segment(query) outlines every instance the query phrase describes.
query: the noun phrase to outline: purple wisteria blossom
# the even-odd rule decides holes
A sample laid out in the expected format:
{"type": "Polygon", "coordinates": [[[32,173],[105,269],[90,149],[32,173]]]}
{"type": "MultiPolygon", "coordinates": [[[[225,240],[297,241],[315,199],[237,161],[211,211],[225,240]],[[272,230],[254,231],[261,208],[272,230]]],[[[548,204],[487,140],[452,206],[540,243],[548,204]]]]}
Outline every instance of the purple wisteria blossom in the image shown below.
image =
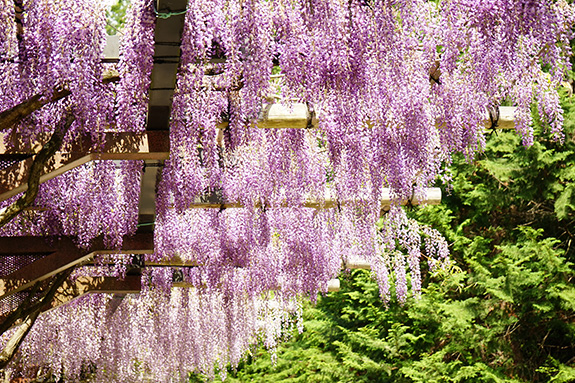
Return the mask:
{"type": "MultiPolygon", "coordinates": [[[[156,198],[155,253],[146,255],[145,261],[158,263],[177,259],[186,268],[144,268],[142,293],[132,296],[90,295],[42,316],[21,348],[24,363],[10,368],[32,371],[40,366],[74,381],[91,365],[95,381],[182,381],[190,370],[212,376],[216,365],[221,372],[234,365],[258,342],[273,350],[288,331],[301,326],[301,299],[327,292],[327,281],[337,277],[343,266],[358,261],[366,262],[375,274],[383,301],[388,305],[394,291],[400,303],[420,294],[422,262],[433,271],[448,265],[448,244],[438,232],[409,219],[400,204],[433,184],[456,152],[471,158],[485,146],[486,114],[504,103],[516,105],[515,126],[527,146],[533,141],[530,109],[534,104],[556,138],[562,139],[562,114],[556,89],[569,67],[571,28],[575,20],[574,8],[563,0],[446,0],[438,2],[419,0],[342,1],[324,0],[189,0],[170,120],[170,156],[160,174],[156,198]],[[257,123],[273,103],[307,105],[307,129],[262,129],[257,123]],[[389,189],[394,202],[382,217],[380,200],[389,189]],[[193,203],[214,200],[219,209],[191,209],[193,203]]],[[[47,99],[61,88],[72,92],[68,99],[48,104],[9,131],[7,146],[41,141],[70,112],[76,120],[65,140],[68,144],[84,133],[96,138],[109,131],[139,132],[144,130],[154,47],[154,0],[132,0],[122,41],[118,84],[102,84],[105,7],[97,1],[25,0],[21,28],[14,25],[15,12],[12,0],[0,0],[0,107],[2,111],[38,93],[47,99]]],[[[3,228],[0,235],[73,235],[82,247],[101,234],[114,246],[136,230],[142,162],[97,161],[42,184],[34,209],[3,228]]],[[[97,273],[124,274],[127,257],[110,256],[120,266],[98,269],[97,273]]],[[[76,276],[88,275],[89,269],[79,269],[76,276]]],[[[8,333],[0,337],[0,345],[7,341],[8,333]]]]}

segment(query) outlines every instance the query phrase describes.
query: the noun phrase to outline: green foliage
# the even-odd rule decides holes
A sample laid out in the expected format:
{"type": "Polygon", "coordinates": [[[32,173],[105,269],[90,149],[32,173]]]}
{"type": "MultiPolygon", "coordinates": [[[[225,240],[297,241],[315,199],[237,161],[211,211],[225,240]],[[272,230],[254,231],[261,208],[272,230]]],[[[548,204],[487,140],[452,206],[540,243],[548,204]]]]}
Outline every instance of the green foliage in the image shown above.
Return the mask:
{"type": "Polygon", "coordinates": [[[116,35],[117,33],[121,33],[125,23],[126,12],[130,2],[130,0],[116,0],[111,6],[107,13],[107,20],[106,31],[108,35],[116,35]]]}
{"type": "Polygon", "coordinates": [[[555,248],[558,243],[555,239],[541,239],[541,231],[526,227],[518,230],[516,244],[504,244],[490,250],[488,240],[474,240],[464,255],[469,261],[468,270],[455,272],[441,280],[431,281],[420,299],[409,299],[403,308],[393,302],[387,309],[382,305],[376,285],[367,271],[357,270],[342,278],[342,292],[327,294],[316,306],[305,309],[305,332],[280,348],[276,366],[270,366],[270,357],[261,351],[257,358],[247,361],[227,378],[232,382],[265,382],[274,381],[297,382],[488,382],[569,381],[574,369],[565,365],[574,350],[575,336],[573,296],[575,289],[567,282],[567,276],[572,275],[571,266],[562,256],[563,250],[555,248]],[[571,320],[564,320],[570,314],[571,320]]]}
{"type": "Polygon", "coordinates": [[[568,382],[575,381],[575,296],[572,240],[575,220],[575,106],[573,98],[563,97],[565,113],[565,138],[563,143],[554,141],[541,125],[535,125],[539,138],[532,147],[522,147],[520,138],[513,132],[496,132],[489,139],[485,150],[472,164],[459,157],[452,165],[453,189],[440,206],[430,206],[410,211],[411,216],[440,230],[451,244],[453,268],[434,274],[424,272],[424,290],[420,299],[409,299],[403,307],[392,301],[386,308],[380,300],[377,286],[367,271],[357,270],[342,276],[342,291],[323,296],[315,307],[310,306],[304,311],[305,331],[277,349],[277,364],[272,365],[268,354],[260,349],[256,358],[249,358],[226,378],[232,382],[568,382]]]}

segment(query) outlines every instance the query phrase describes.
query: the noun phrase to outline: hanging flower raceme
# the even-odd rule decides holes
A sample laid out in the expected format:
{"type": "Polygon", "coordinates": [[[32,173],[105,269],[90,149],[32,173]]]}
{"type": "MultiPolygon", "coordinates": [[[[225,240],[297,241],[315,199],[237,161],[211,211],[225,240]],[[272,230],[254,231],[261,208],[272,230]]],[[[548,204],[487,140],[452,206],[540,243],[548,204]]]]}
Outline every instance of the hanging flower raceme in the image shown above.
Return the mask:
{"type": "MultiPolygon", "coordinates": [[[[101,382],[117,381],[134,382],[150,379],[165,382],[176,382],[186,378],[190,370],[213,377],[215,365],[224,374],[228,365],[237,365],[252,343],[260,339],[272,352],[284,334],[294,329],[301,316],[301,307],[297,300],[282,297],[279,293],[250,298],[239,291],[203,288],[174,288],[166,292],[158,291],[156,286],[151,285],[138,296],[113,296],[109,294],[96,294],[85,296],[41,317],[23,345],[21,352],[27,359],[27,364],[17,367],[22,373],[37,372],[39,367],[55,376],[63,376],[74,381],[90,376],[92,381],[101,382]]],[[[147,276],[157,285],[163,277],[155,271],[147,276]]]]}
{"type": "MultiPolygon", "coordinates": [[[[330,219],[329,214],[318,213],[315,209],[269,209],[265,211],[249,209],[230,208],[223,211],[194,209],[181,214],[172,209],[159,218],[155,235],[156,255],[148,259],[155,261],[177,259],[185,264],[194,265],[203,277],[198,283],[213,289],[226,288],[242,291],[251,296],[257,296],[270,290],[280,291],[287,296],[309,295],[314,296],[320,291],[326,291],[328,280],[336,277],[341,268],[341,259],[334,256],[329,247],[333,233],[327,227],[326,223],[330,219]],[[179,230],[180,236],[169,235],[174,230],[179,230]]],[[[194,281],[184,272],[184,280],[194,281]]]]}
{"type": "MultiPolygon", "coordinates": [[[[155,236],[156,253],[145,258],[159,267],[144,272],[142,294],[112,304],[111,296],[93,296],[49,313],[32,332],[22,351],[30,365],[50,365],[54,373],[78,378],[91,366],[96,381],[182,380],[190,370],[212,375],[214,367],[236,366],[252,344],[260,342],[273,349],[297,311],[297,299],[327,291],[327,281],[354,263],[366,264],[375,272],[383,301],[390,301],[393,289],[400,303],[421,291],[422,259],[434,270],[447,264],[448,245],[436,231],[410,220],[398,205],[431,185],[454,153],[463,152],[470,158],[484,146],[487,115],[495,127],[499,104],[517,104],[516,127],[527,145],[531,142],[530,107],[534,102],[552,132],[560,137],[561,114],[556,88],[566,71],[575,12],[565,1],[495,0],[476,2],[461,0],[434,2],[421,0],[347,1],[315,0],[189,0],[181,46],[181,60],[171,112],[170,159],[165,163],[157,193],[155,236]],[[307,129],[263,130],[261,122],[272,103],[307,105],[307,129]],[[393,205],[381,219],[381,199],[387,191],[390,187],[393,205]],[[78,328],[91,335],[88,347],[79,347],[78,328]],[[78,327],[63,319],[72,315],[82,318],[78,327]],[[270,85],[272,73],[282,79],[279,86],[270,85]],[[160,268],[177,261],[180,269],[160,268]]],[[[135,0],[128,22],[119,69],[123,82],[103,94],[93,80],[102,74],[96,49],[102,47],[102,34],[91,26],[80,32],[75,28],[88,20],[102,27],[101,15],[85,5],[73,16],[68,0],[57,2],[38,1],[23,20],[23,39],[14,28],[3,30],[0,58],[9,71],[12,57],[20,75],[13,80],[0,79],[2,108],[39,92],[51,96],[59,85],[70,85],[72,103],[81,107],[74,130],[100,131],[103,124],[129,131],[139,131],[143,124],[153,45],[152,0],[135,0]],[[118,113],[113,117],[103,98],[113,97],[116,90],[118,113]],[[84,52],[88,41],[95,51],[84,52]]],[[[82,244],[103,233],[116,245],[121,235],[134,231],[137,209],[138,164],[123,164],[121,172],[109,163],[100,163],[48,182],[38,200],[48,208],[27,231],[77,235],[82,244]]],[[[55,104],[31,117],[14,131],[26,138],[48,132],[62,116],[64,105],[55,104]]],[[[0,10],[0,27],[15,13],[0,10]]],[[[17,221],[7,230],[19,230],[17,221]]]]}
{"type": "Polygon", "coordinates": [[[117,125],[119,131],[141,132],[145,130],[148,101],[147,91],[151,82],[151,73],[153,64],[154,42],[154,32],[155,20],[153,0],[132,0],[126,19],[126,25],[123,31],[120,47],[120,60],[118,66],[118,71],[120,75],[120,81],[117,87],[117,125]]]}
{"type": "MultiPolygon", "coordinates": [[[[33,207],[17,217],[1,229],[0,236],[56,236],[65,235],[75,237],[79,247],[88,247],[94,238],[103,235],[107,246],[120,247],[124,236],[135,234],[138,218],[138,210],[141,174],[143,165],[141,161],[94,161],[65,173],[42,184],[33,207]]],[[[18,196],[3,202],[0,206],[12,203],[18,196]]]]}
{"type": "MultiPolygon", "coordinates": [[[[380,211],[379,200],[388,186],[397,202],[409,198],[436,179],[442,163],[458,150],[471,155],[483,146],[484,121],[488,110],[495,110],[500,103],[511,100],[525,106],[535,98],[554,126],[561,121],[554,87],[564,70],[565,56],[569,50],[563,26],[572,22],[573,9],[562,3],[543,2],[538,5],[516,2],[508,8],[496,1],[472,8],[467,2],[452,1],[439,4],[421,1],[370,2],[294,1],[261,1],[227,2],[212,0],[194,0],[186,17],[182,47],[182,65],[174,98],[171,135],[172,153],[163,174],[160,190],[158,238],[167,238],[164,223],[174,232],[197,220],[218,235],[230,232],[234,218],[250,223],[244,229],[250,233],[238,253],[252,262],[264,242],[251,224],[260,220],[256,206],[268,208],[301,208],[312,198],[321,206],[329,192],[339,202],[363,204],[362,212],[373,225],[380,211]],[[273,69],[284,75],[279,98],[305,102],[320,122],[312,132],[293,130],[263,131],[257,129],[257,111],[270,102],[269,80],[273,69]],[[186,208],[208,200],[221,206],[219,215],[230,219],[212,219],[213,213],[185,213],[186,208]],[[236,216],[223,210],[227,204],[243,206],[247,212],[236,216]],[[537,83],[537,90],[527,92],[519,83],[537,83]],[[547,76],[539,66],[541,61],[555,69],[547,76]],[[535,23],[527,16],[535,11],[541,15],[535,23]],[[485,22],[495,28],[484,28],[485,22]]],[[[393,242],[412,235],[412,241],[400,244],[407,252],[415,292],[419,291],[419,229],[412,225],[394,225],[403,227],[399,236],[381,237],[393,242]]],[[[202,255],[201,265],[226,253],[224,244],[190,241],[183,237],[178,239],[183,249],[203,243],[211,249],[195,252],[202,255]]],[[[367,230],[365,247],[373,254],[378,240],[374,230],[367,230]]],[[[530,133],[521,127],[524,108],[519,108],[518,127],[527,141],[530,133]]],[[[405,262],[396,256],[387,268],[404,269],[405,262]]],[[[178,245],[159,251],[165,258],[181,250],[178,245]]],[[[360,222],[350,213],[348,222],[360,222]]]]}

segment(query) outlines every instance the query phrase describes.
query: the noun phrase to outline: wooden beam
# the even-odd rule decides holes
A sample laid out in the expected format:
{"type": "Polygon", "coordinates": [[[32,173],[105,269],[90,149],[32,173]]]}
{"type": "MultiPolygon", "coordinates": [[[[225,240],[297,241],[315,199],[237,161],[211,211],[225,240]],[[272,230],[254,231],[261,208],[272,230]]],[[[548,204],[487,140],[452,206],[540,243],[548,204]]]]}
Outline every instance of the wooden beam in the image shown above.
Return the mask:
{"type": "MultiPolygon", "coordinates": [[[[127,275],[123,280],[115,277],[79,277],[73,280],[67,280],[57,291],[54,297],[51,301],[41,308],[41,312],[44,313],[71,302],[76,299],[87,294],[94,293],[109,293],[114,294],[114,298],[110,312],[111,316],[122,300],[117,298],[118,296],[122,297],[128,294],[138,294],[141,290],[141,276],[131,276],[127,275]]],[[[21,322],[20,320],[13,325],[18,326],[21,322]]]]}
{"type": "MultiPolygon", "coordinates": [[[[340,291],[340,282],[338,278],[334,278],[334,279],[329,280],[327,284],[327,292],[336,292],[340,291]]],[[[172,284],[172,288],[186,288],[197,287],[187,282],[186,282],[175,282],[172,284]]]]}
{"type": "MultiPolygon", "coordinates": [[[[497,128],[502,129],[515,129],[514,115],[517,109],[516,107],[505,106],[501,106],[499,109],[499,119],[497,124],[497,128]]],[[[491,122],[489,117],[487,114],[484,118],[486,127],[489,128],[491,127],[491,122]]]]}
{"type": "MultiPolygon", "coordinates": [[[[124,238],[121,249],[114,249],[104,246],[102,237],[97,238],[89,249],[78,249],[72,238],[68,237],[57,239],[52,238],[53,242],[51,249],[52,253],[0,279],[0,299],[26,289],[38,282],[51,277],[60,272],[88,261],[96,254],[149,254],[154,252],[153,239],[153,233],[138,233],[133,236],[124,238]]],[[[10,246],[13,250],[19,242],[24,250],[31,247],[26,245],[27,240],[34,242],[36,249],[41,248],[38,243],[37,237],[1,237],[0,242],[0,247],[3,253],[7,254],[1,246],[2,242],[13,242],[10,246]]],[[[15,255],[24,251],[21,250],[10,254],[15,255]]],[[[48,237],[44,240],[48,242],[48,237]]]]}
{"type": "Polygon", "coordinates": [[[44,308],[45,312],[68,303],[80,297],[90,293],[134,294],[141,291],[141,276],[127,276],[123,279],[112,277],[88,277],[80,277],[74,280],[68,280],[60,287],[51,303],[44,308]]]}
{"type": "MultiPolygon", "coordinates": [[[[172,267],[176,268],[181,267],[200,267],[196,261],[182,260],[180,256],[176,255],[173,258],[156,261],[146,261],[145,259],[141,265],[142,268],[151,267],[161,267],[163,268],[172,267]]],[[[96,263],[89,261],[84,265],[89,266],[97,266],[102,263],[96,263]]],[[[103,264],[108,265],[113,264],[113,261],[108,261],[104,260],[103,264]]],[[[145,253],[150,255],[151,253],[145,253]]]]}
{"type": "MultiPolygon", "coordinates": [[[[84,137],[55,155],[39,180],[41,184],[77,167],[96,160],[165,160],[169,158],[169,132],[163,131],[155,131],[142,134],[122,133],[107,133],[103,139],[105,143],[101,148],[101,143],[92,141],[90,137],[84,137]]],[[[28,173],[34,158],[29,158],[4,169],[0,169],[0,201],[3,201],[17,194],[25,191],[28,187],[27,183],[28,173]]],[[[4,144],[4,136],[0,135],[0,160],[4,154],[11,158],[16,154],[33,154],[42,141],[34,146],[14,146],[20,148],[19,151],[7,148],[4,144]]]]}
{"type": "Polygon", "coordinates": [[[328,292],[339,292],[340,290],[340,280],[337,278],[336,278],[328,281],[328,292]]]}
{"type": "MultiPolygon", "coordinates": [[[[165,160],[169,151],[169,132],[164,130],[158,130],[141,133],[107,133],[98,141],[94,141],[88,136],[81,138],[63,151],[62,153],[86,155],[90,153],[110,154],[114,153],[118,156],[110,159],[123,159],[122,154],[133,154],[126,159],[136,159],[165,160]],[[94,149],[102,144],[104,144],[103,150],[94,149]]],[[[306,104],[293,104],[292,108],[279,104],[271,104],[263,108],[266,112],[262,112],[259,119],[251,125],[266,129],[277,128],[305,129],[308,125],[309,115],[306,104]]],[[[3,132],[0,136],[0,155],[9,154],[34,154],[49,138],[48,134],[37,142],[17,142],[19,138],[10,136],[7,139],[12,142],[8,148],[4,143],[7,134],[3,132]]],[[[500,107],[500,114],[498,122],[498,128],[509,129],[514,127],[514,119],[515,107],[500,107]]],[[[491,127],[491,122],[486,114],[485,123],[487,127],[491,127]]],[[[318,120],[314,117],[310,122],[317,128],[318,120]]],[[[223,129],[229,124],[225,122],[217,126],[223,129]]]]}
{"type": "Polygon", "coordinates": [[[198,265],[196,261],[182,260],[179,255],[175,255],[170,259],[158,261],[144,261],[145,267],[197,267],[198,265]]]}
{"type": "Polygon", "coordinates": [[[290,128],[303,129],[312,127],[317,128],[318,126],[318,120],[313,112],[311,114],[306,104],[296,103],[288,107],[281,104],[272,104],[264,105],[257,121],[252,124],[251,126],[266,129],[290,128]]]}
{"type": "MultiPolygon", "coordinates": [[[[320,209],[335,208],[335,207],[348,205],[356,201],[348,200],[339,201],[331,194],[327,194],[324,200],[318,200],[310,199],[304,202],[302,207],[320,209]]],[[[193,209],[218,208],[243,208],[243,204],[236,202],[217,201],[213,198],[205,198],[207,199],[198,198],[194,203],[189,206],[193,209]]],[[[431,205],[439,205],[441,202],[441,188],[426,188],[423,200],[418,200],[415,196],[408,200],[403,200],[399,202],[403,205],[409,204],[416,205],[425,203],[431,205]]],[[[383,188],[382,195],[380,201],[382,209],[388,207],[393,203],[389,188],[383,188]]],[[[288,207],[288,203],[282,203],[278,207],[288,207]]],[[[256,204],[256,207],[262,207],[261,204],[256,204]]]]}
{"type": "MultiPolygon", "coordinates": [[[[306,104],[297,103],[288,106],[277,103],[273,104],[264,105],[257,121],[252,123],[250,126],[265,129],[279,129],[290,128],[294,129],[317,128],[319,121],[313,113],[310,113],[306,104]]],[[[497,127],[501,129],[514,129],[514,114],[517,108],[511,107],[503,106],[499,108],[499,118],[497,127]]],[[[484,116],[484,123],[487,129],[491,127],[491,121],[487,111],[484,116]]],[[[226,121],[217,126],[222,130],[229,125],[226,121]]]]}
{"type": "MultiPolygon", "coordinates": [[[[111,132],[100,135],[95,138],[90,135],[84,135],[79,137],[70,144],[63,146],[61,153],[76,153],[86,155],[90,153],[108,153],[125,154],[127,153],[144,155],[150,155],[156,152],[169,152],[169,132],[165,131],[148,131],[143,133],[133,133],[129,132],[119,133],[111,132]]],[[[32,142],[28,141],[22,141],[18,135],[10,135],[6,133],[0,133],[0,155],[33,154],[37,153],[41,148],[50,138],[50,134],[40,135],[37,141],[32,142]],[[5,142],[9,143],[7,146],[5,142]]]]}
{"type": "Polygon", "coordinates": [[[365,260],[359,259],[355,259],[351,260],[348,260],[344,265],[346,269],[363,269],[370,270],[371,268],[371,264],[365,260]]]}

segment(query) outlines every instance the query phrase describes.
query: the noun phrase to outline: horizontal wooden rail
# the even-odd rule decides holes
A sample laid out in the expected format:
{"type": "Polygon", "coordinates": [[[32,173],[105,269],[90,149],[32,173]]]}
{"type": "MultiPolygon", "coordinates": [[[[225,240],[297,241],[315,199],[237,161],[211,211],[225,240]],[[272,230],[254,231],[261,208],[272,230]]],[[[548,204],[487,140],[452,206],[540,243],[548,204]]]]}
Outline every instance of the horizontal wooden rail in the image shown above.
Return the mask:
{"type": "Polygon", "coordinates": [[[370,270],[371,268],[371,264],[365,260],[357,259],[353,259],[355,260],[348,260],[344,265],[346,269],[363,269],[370,270]]]}
{"type": "MultiPolygon", "coordinates": [[[[297,103],[287,106],[280,103],[266,105],[262,108],[258,120],[252,123],[252,127],[267,129],[285,129],[289,128],[296,129],[317,128],[319,123],[315,113],[311,113],[306,104],[297,103]]],[[[514,115],[517,108],[513,107],[503,106],[499,108],[499,118],[497,122],[497,128],[504,129],[513,129],[515,125],[514,120],[514,115]]],[[[487,111],[484,116],[484,123],[487,128],[491,127],[492,123],[487,111]]],[[[223,121],[217,128],[224,129],[229,124],[223,121]]]]}
{"type": "Polygon", "coordinates": [[[145,261],[144,264],[145,267],[197,267],[199,266],[197,262],[188,260],[183,260],[177,255],[172,258],[164,260],[156,261],[145,261]]]}
{"type": "MultiPolygon", "coordinates": [[[[262,108],[258,121],[251,124],[260,128],[274,129],[275,128],[306,128],[318,126],[318,120],[313,112],[311,114],[306,105],[301,103],[294,103],[291,107],[287,107],[277,102],[276,104],[266,105],[262,108]]],[[[175,85],[174,79],[179,55],[178,50],[180,43],[178,39],[167,44],[161,42],[165,37],[161,40],[156,39],[156,49],[154,71],[164,74],[164,76],[152,75],[153,80],[153,84],[151,93],[164,91],[171,96],[175,85]],[[160,78],[165,78],[170,80],[160,84],[154,84],[154,78],[156,81],[160,78]]],[[[108,36],[104,50],[104,56],[106,61],[115,62],[119,61],[119,38],[116,36],[108,36]]],[[[500,114],[498,123],[498,127],[502,129],[510,129],[514,127],[514,117],[515,107],[500,107],[500,114]]],[[[491,127],[491,121],[486,111],[484,118],[486,127],[491,127]]],[[[169,27],[174,29],[177,21],[171,21],[169,27]]],[[[277,80],[280,76],[272,76],[272,82],[277,80]]],[[[219,127],[224,128],[228,123],[222,123],[219,127]]],[[[165,29],[166,25],[156,26],[165,29]]],[[[213,60],[212,62],[219,62],[219,60],[213,60]]],[[[151,99],[155,98],[153,93],[151,99]]],[[[166,21],[158,20],[161,23],[166,21]]]]}
{"type": "MultiPolygon", "coordinates": [[[[61,151],[62,155],[67,154],[76,153],[86,155],[90,153],[113,153],[122,154],[126,153],[137,154],[144,156],[159,156],[158,152],[169,152],[169,131],[148,131],[143,133],[136,133],[126,132],[120,133],[112,132],[104,133],[95,137],[85,134],[79,137],[72,142],[63,146],[61,151]]],[[[34,154],[38,152],[45,143],[50,139],[50,135],[47,134],[38,136],[38,141],[32,142],[27,140],[23,140],[17,135],[11,135],[4,132],[0,132],[0,155],[34,154]]]]}
{"type": "MultiPolygon", "coordinates": [[[[329,280],[327,284],[327,291],[330,292],[336,292],[340,291],[340,283],[339,279],[335,278],[330,280],[329,280]]],[[[171,287],[184,288],[197,287],[187,282],[186,282],[174,282],[171,287]]]]}

